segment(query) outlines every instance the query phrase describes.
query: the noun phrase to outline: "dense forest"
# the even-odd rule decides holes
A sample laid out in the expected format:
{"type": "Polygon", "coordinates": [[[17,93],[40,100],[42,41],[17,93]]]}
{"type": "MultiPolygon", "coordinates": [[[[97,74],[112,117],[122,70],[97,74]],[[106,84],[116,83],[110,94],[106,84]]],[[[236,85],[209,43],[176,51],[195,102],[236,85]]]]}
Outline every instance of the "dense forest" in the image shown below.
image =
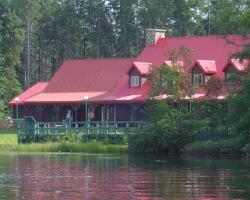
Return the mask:
{"type": "Polygon", "coordinates": [[[21,90],[29,87],[38,81],[45,81],[50,79],[60,65],[65,59],[88,58],[117,57],[127,57],[136,56],[144,46],[145,40],[145,28],[158,28],[167,29],[167,36],[176,36],[222,34],[231,34],[236,33],[241,34],[250,32],[250,0],[137,0],[0,0],[0,116],[7,112],[7,106],[6,102],[21,90]]]}

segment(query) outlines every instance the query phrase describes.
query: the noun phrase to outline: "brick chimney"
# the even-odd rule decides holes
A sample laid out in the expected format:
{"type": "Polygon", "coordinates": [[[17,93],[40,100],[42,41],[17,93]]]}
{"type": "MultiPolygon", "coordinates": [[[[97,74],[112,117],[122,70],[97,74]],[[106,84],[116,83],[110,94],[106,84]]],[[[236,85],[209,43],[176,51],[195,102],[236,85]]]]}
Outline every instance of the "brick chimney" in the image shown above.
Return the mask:
{"type": "Polygon", "coordinates": [[[162,29],[146,29],[146,45],[157,44],[155,43],[159,40],[158,39],[162,38],[166,38],[165,37],[166,30],[162,29]]]}

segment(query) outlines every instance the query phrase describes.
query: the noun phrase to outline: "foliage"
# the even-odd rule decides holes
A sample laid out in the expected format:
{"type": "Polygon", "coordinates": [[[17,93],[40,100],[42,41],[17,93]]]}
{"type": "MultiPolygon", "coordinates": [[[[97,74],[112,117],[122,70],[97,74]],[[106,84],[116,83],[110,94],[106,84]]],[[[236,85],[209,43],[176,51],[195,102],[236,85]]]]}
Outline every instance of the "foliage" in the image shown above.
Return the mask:
{"type": "Polygon", "coordinates": [[[249,2],[245,0],[227,0],[219,1],[211,0],[209,4],[207,0],[153,0],[133,1],[109,0],[105,1],[101,0],[65,0],[61,1],[55,0],[11,0],[5,1],[1,0],[2,7],[6,7],[15,13],[18,18],[21,19],[22,28],[25,32],[25,39],[23,45],[24,49],[21,61],[21,70],[18,70],[19,80],[25,88],[38,81],[51,79],[50,78],[65,59],[86,58],[117,57],[136,56],[144,46],[145,40],[145,28],[162,28],[167,29],[167,36],[205,35],[209,33],[214,34],[243,33],[249,32],[249,2]]]}
{"type": "MultiPolygon", "coordinates": [[[[241,85],[235,88],[229,93],[229,96],[227,100],[228,104],[228,123],[231,128],[236,132],[249,135],[250,133],[250,126],[249,122],[250,116],[250,109],[249,111],[250,103],[250,76],[249,69],[250,65],[248,65],[248,69],[246,73],[242,79],[240,80],[241,85]]],[[[243,51],[233,56],[236,56],[242,60],[245,59],[249,59],[250,61],[249,47],[246,47],[243,51]]]]}
{"type": "Polygon", "coordinates": [[[7,102],[21,91],[21,86],[17,78],[17,72],[21,63],[20,60],[20,55],[22,51],[22,43],[24,38],[22,29],[20,27],[20,23],[21,23],[19,19],[14,12],[9,10],[6,5],[2,2],[0,2],[1,9],[0,22],[0,63],[0,118],[2,118],[8,114],[9,114],[9,110],[7,106],[7,102]]]}
{"type": "Polygon", "coordinates": [[[235,137],[228,139],[219,140],[213,141],[209,140],[205,141],[191,143],[185,146],[184,150],[183,151],[187,153],[200,154],[234,154],[245,153],[244,148],[249,140],[249,139],[244,136],[235,136],[235,137]]]}
{"type": "Polygon", "coordinates": [[[217,98],[222,92],[222,91],[224,84],[223,79],[222,81],[219,77],[213,76],[207,81],[207,82],[204,87],[205,87],[207,97],[208,96],[215,97],[217,98]]]}
{"type": "Polygon", "coordinates": [[[150,103],[149,107],[150,119],[150,126],[145,129],[145,135],[141,136],[140,135],[129,138],[129,150],[132,151],[157,152],[161,152],[178,151],[182,148],[188,143],[192,141],[193,136],[199,129],[199,121],[196,121],[194,117],[188,110],[188,109],[182,106],[169,105],[164,101],[156,101],[150,103]]]}
{"type": "Polygon", "coordinates": [[[55,143],[49,142],[44,143],[24,144],[17,144],[17,136],[15,132],[4,131],[0,131],[0,151],[3,152],[3,151],[8,152],[62,152],[75,152],[96,153],[109,153],[114,154],[125,153],[127,150],[127,145],[108,144],[104,144],[97,142],[79,143],[66,141],[56,142],[55,143]]]}
{"type": "Polygon", "coordinates": [[[29,144],[9,145],[3,144],[2,146],[0,143],[0,151],[9,152],[75,152],[94,153],[105,153],[116,154],[125,153],[127,150],[127,146],[117,145],[104,145],[100,143],[96,143],[90,142],[92,143],[39,143],[29,144]]]}
{"type": "Polygon", "coordinates": [[[245,14],[249,8],[249,2],[245,0],[221,0],[219,1],[215,0],[211,0],[210,9],[210,13],[211,33],[214,34],[222,34],[243,33],[248,33],[249,31],[249,26],[242,25],[245,17],[245,14]]]}
{"type": "Polygon", "coordinates": [[[202,123],[203,129],[205,129],[205,131],[212,132],[219,130],[224,130],[226,129],[227,111],[227,104],[223,101],[209,100],[211,101],[194,101],[192,104],[192,112],[193,112],[197,113],[194,115],[197,116],[200,122],[202,123]]]}
{"type": "Polygon", "coordinates": [[[159,67],[152,67],[148,77],[151,83],[152,89],[150,94],[150,98],[161,98],[167,95],[165,98],[171,99],[175,101],[185,97],[186,95],[191,97],[193,93],[195,88],[193,86],[190,82],[189,78],[185,71],[184,65],[190,65],[192,62],[193,53],[192,50],[184,47],[180,47],[179,49],[174,49],[166,53],[166,58],[172,61],[159,67]]]}
{"type": "Polygon", "coordinates": [[[243,79],[243,84],[241,88],[239,89],[240,91],[237,95],[231,94],[228,98],[228,111],[229,116],[228,117],[228,121],[231,127],[237,131],[237,132],[246,134],[250,134],[250,126],[249,122],[250,116],[250,109],[249,111],[250,103],[250,74],[248,74],[246,79],[244,81],[243,79]]]}
{"type": "Polygon", "coordinates": [[[148,77],[152,85],[152,88],[150,96],[153,98],[158,96],[161,95],[167,95],[172,99],[178,99],[184,95],[185,95],[185,91],[184,88],[186,80],[186,76],[181,70],[179,65],[172,63],[174,64],[170,67],[166,65],[162,65],[161,67],[157,68],[152,68],[150,73],[148,77]]]}

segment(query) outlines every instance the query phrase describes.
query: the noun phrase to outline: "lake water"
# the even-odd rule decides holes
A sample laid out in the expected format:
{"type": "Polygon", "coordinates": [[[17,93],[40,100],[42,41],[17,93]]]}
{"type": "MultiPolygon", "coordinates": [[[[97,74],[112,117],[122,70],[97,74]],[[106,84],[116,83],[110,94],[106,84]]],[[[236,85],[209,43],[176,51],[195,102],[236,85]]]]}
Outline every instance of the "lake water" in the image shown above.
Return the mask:
{"type": "Polygon", "coordinates": [[[131,156],[126,155],[122,156],[98,155],[74,154],[0,154],[0,199],[16,200],[17,199],[51,200],[49,199],[71,200],[86,199],[117,200],[147,200],[154,199],[158,200],[165,199],[182,199],[186,200],[201,199],[203,200],[216,199],[222,200],[227,199],[250,199],[250,160],[245,158],[225,157],[189,157],[185,156],[175,157],[163,157],[157,158],[153,157],[131,156]]]}

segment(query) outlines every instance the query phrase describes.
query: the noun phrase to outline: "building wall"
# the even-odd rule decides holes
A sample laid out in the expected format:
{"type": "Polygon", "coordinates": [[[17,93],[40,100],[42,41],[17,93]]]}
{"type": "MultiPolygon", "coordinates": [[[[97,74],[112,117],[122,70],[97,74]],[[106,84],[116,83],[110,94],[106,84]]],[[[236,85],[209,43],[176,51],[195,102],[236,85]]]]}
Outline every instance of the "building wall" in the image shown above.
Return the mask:
{"type": "MultiPolygon", "coordinates": [[[[73,107],[76,105],[27,105],[25,106],[19,106],[19,118],[23,118],[25,116],[32,116],[39,122],[61,122],[66,119],[67,111],[71,110],[73,121],[81,122],[86,120],[85,105],[80,105],[77,107],[73,107]],[[75,112],[74,108],[78,108],[75,112]]],[[[92,109],[94,113],[94,118],[91,119],[91,121],[102,121],[102,111],[104,116],[104,121],[142,121],[146,119],[144,110],[145,104],[105,104],[93,105],[89,104],[89,109],[88,113],[90,113],[90,109],[92,109]]],[[[13,117],[17,116],[15,112],[15,107],[13,107],[13,117]]]]}

